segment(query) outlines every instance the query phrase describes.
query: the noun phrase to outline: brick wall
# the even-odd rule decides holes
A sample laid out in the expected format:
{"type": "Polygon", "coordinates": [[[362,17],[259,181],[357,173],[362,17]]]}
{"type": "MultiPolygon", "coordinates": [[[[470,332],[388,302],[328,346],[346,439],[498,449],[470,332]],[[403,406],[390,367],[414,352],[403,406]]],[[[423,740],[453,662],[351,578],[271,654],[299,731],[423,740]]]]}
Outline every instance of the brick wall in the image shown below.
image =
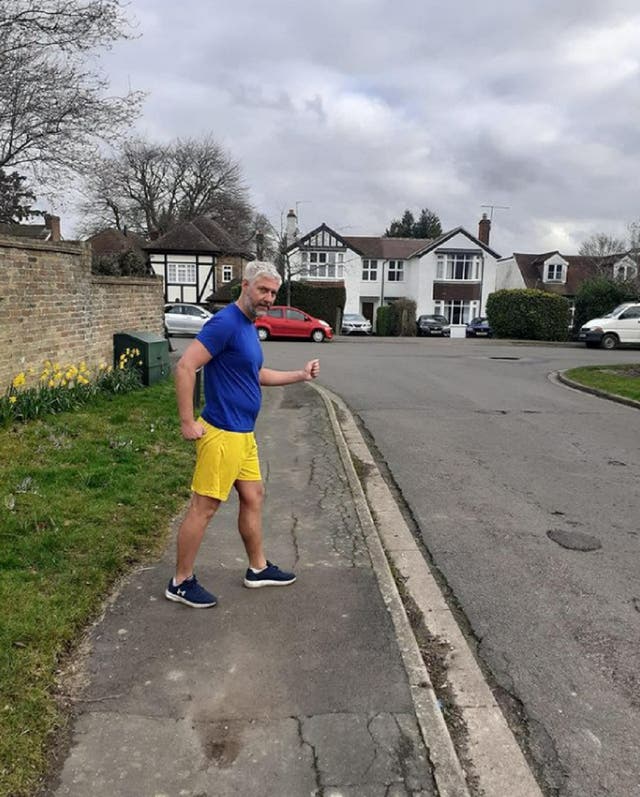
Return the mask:
{"type": "Polygon", "coordinates": [[[125,330],[138,330],[163,334],[163,299],[162,280],[154,277],[105,277],[91,274],[91,251],[88,245],[77,242],[42,242],[0,236],[0,393],[4,390],[14,375],[31,367],[39,374],[45,359],[68,363],[86,361],[89,366],[113,362],[113,333],[125,330]]]}

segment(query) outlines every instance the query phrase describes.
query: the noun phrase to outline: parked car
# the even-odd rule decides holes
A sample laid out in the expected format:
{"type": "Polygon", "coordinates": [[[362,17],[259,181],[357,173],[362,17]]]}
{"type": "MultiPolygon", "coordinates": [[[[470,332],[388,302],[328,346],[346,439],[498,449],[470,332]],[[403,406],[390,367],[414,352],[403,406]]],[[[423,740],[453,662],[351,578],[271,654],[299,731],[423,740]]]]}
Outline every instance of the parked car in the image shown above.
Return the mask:
{"type": "Polygon", "coordinates": [[[350,313],[348,314],[344,314],[342,321],[341,330],[341,335],[358,334],[371,334],[372,328],[371,322],[362,315],[360,314],[350,313]]]}
{"type": "Polygon", "coordinates": [[[330,325],[325,321],[314,317],[297,308],[289,306],[272,306],[265,315],[257,318],[255,322],[260,340],[264,341],[270,338],[296,338],[309,339],[319,343],[333,338],[333,331],[330,325]]]}
{"type": "Polygon", "coordinates": [[[208,319],[212,317],[212,313],[197,305],[186,303],[170,303],[165,305],[164,310],[165,327],[168,335],[177,335],[184,334],[195,335],[200,332],[201,328],[208,319]]]}
{"type": "Polygon", "coordinates": [[[492,330],[486,317],[476,317],[469,322],[466,327],[466,337],[474,337],[479,336],[492,337],[492,330]]]}
{"type": "Polygon", "coordinates": [[[580,330],[578,339],[585,342],[587,347],[601,347],[609,350],[614,349],[620,344],[633,344],[640,345],[640,303],[627,302],[618,306],[609,313],[600,318],[590,319],[580,330]]]}
{"type": "Polygon", "coordinates": [[[450,336],[450,325],[448,320],[445,316],[436,314],[430,315],[420,315],[417,320],[417,336],[429,336],[433,335],[446,336],[450,336]]]}

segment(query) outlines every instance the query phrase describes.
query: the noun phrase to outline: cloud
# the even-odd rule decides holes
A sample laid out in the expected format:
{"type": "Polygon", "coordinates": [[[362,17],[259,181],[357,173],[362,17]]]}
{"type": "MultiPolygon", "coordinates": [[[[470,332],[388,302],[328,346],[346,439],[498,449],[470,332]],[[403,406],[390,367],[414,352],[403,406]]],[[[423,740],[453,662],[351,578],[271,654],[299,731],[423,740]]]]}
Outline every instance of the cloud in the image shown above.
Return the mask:
{"type": "Polygon", "coordinates": [[[635,0],[613,0],[608,4],[587,0],[521,0],[517,2],[434,4],[411,0],[337,0],[328,7],[282,0],[224,0],[208,7],[198,0],[132,0],[129,8],[138,19],[141,38],[118,45],[104,62],[116,86],[126,81],[150,92],[139,129],[157,138],[212,133],[240,161],[257,206],[278,224],[281,213],[298,202],[304,230],[325,222],[358,233],[379,233],[407,207],[416,211],[425,206],[437,212],[446,228],[462,225],[475,232],[484,203],[509,206],[509,211],[495,211],[491,241],[501,253],[578,246],[582,238],[599,231],[623,234],[627,223],[640,215],[633,180],[640,150],[637,92],[640,44],[640,19],[635,0]]]}

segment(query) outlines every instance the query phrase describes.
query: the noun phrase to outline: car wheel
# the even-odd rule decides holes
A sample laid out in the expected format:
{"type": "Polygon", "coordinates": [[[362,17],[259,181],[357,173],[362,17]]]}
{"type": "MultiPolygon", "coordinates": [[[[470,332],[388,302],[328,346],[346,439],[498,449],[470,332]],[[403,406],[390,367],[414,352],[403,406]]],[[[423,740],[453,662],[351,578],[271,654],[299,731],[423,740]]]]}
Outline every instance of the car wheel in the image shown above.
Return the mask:
{"type": "Polygon", "coordinates": [[[311,338],[314,342],[319,343],[323,342],[325,335],[323,331],[318,329],[317,329],[312,332],[311,337],[311,338]]]}
{"type": "Polygon", "coordinates": [[[617,336],[611,333],[606,333],[603,337],[601,341],[601,347],[607,350],[612,350],[616,348],[619,342],[617,336]]]}
{"type": "Polygon", "coordinates": [[[262,341],[266,341],[269,337],[269,333],[267,329],[263,327],[258,327],[258,338],[262,341]]]}

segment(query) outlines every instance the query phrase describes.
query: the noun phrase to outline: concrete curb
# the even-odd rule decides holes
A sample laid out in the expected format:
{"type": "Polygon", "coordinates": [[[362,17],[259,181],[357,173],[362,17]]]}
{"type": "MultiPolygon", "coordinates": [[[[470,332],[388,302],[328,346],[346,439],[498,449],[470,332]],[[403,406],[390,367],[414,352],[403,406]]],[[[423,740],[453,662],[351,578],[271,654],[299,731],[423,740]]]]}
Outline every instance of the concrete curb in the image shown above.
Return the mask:
{"type": "Polygon", "coordinates": [[[629,406],[640,410],[640,402],[635,400],[607,392],[597,388],[583,385],[573,380],[566,376],[566,371],[555,371],[550,374],[551,380],[556,380],[568,387],[605,399],[629,406]]]}
{"type": "Polygon", "coordinates": [[[441,797],[467,797],[470,793],[465,776],[402,602],[391,568],[397,572],[405,590],[421,612],[429,633],[448,644],[447,675],[468,733],[468,755],[473,767],[472,775],[477,782],[477,792],[487,797],[503,797],[516,794],[520,797],[541,797],[542,793],[469,647],[368,448],[348,408],[340,398],[326,389],[313,385],[325,402],[348,478],[382,594],[391,614],[411,687],[417,719],[434,768],[434,775],[441,797]],[[366,474],[361,485],[354,464],[354,459],[366,474]]]}

